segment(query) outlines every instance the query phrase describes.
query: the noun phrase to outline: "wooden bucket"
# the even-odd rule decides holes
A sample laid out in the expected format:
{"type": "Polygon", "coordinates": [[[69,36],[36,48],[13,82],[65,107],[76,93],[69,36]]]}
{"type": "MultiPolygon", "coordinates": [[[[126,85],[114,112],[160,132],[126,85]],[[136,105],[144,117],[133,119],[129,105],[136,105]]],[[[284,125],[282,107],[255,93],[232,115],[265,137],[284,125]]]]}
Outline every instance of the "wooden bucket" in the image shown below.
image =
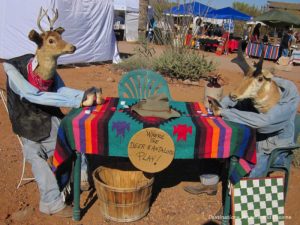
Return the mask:
{"type": "Polygon", "coordinates": [[[118,222],[129,222],[139,220],[147,214],[149,210],[149,206],[152,190],[152,185],[154,181],[154,177],[151,175],[135,169],[132,165],[125,163],[112,166],[99,166],[93,173],[93,178],[97,192],[98,200],[99,198],[100,209],[104,217],[107,219],[118,222]]]}

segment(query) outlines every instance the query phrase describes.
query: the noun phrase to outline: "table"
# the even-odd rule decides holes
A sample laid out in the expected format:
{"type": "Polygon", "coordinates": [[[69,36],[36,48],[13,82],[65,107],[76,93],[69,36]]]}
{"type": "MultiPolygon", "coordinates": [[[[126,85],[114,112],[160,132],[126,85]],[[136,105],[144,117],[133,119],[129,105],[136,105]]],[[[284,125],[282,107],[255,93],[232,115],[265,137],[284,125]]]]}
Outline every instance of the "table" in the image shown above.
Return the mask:
{"type": "Polygon", "coordinates": [[[228,47],[228,52],[232,52],[237,50],[238,49],[239,41],[234,39],[230,39],[229,41],[228,39],[227,49],[228,47]]]}
{"type": "MultiPolygon", "coordinates": [[[[256,152],[255,148],[256,142],[256,134],[255,130],[241,124],[225,121],[219,117],[210,116],[202,103],[196,102],[182,102],[170,101],[171,108],[177,110],[182,115],[178,118],[173,118],[166,120],[151,117],[151,118],[142,117],[129,109],[123,109],[123,105],[119,103],[124,100],[129,107],[137,103],[139,99],[112,98],[110,97],[105,99],[104,104],[87,108],[92,111],[89,115],[85,113],[86,108],[73,109],[61,122],[58,132],[57,142],[53,160],[54,171],[59,171],[63,166],[64,162],[74,154],[75,149],[77,153],[77,158],[75,163],[74,182],[74,220],[80,220],[80,210],[79,206],[80,198],[80,153],[93,154],[108,156],[128,157],[127,148],[129,141],[134,134],[140,130],[147,127],[156,127],[161,129],[168,133],[174,141],[175,149],[175,159],[183,159],[228,158],[237,157],[232,162],[230,170],[230,179],[232,183],[236,183],[252,169],[256,162],[256,152]]],[[[225,203],[229,208],[229,200],[225,203]]]]}
{"type": "Polygon", "coordinates": [[[203,46],[203,50],[208,51],[215,51],[219,44],[219,40],[218,39],[202,38],[198,38],[197,40],[196,47],[197,45],[200,49],[200,47],[203,46]]]}
{"type": "Polygon", "coordinates": [[[300,50],[293,50],[292,54],[289,61],[289,64],[294,64],[292,63],[299,64],[300,64],[300,50]]]}
{"type": "Polygon", "coordinates": [[[246,48],[246,55],[253,57],[260,57],[262,53],[262,49],[264,48],[264,53],[265,51],[264,58],[264,59],[277,60],[279,52],[279,46],[271,45],[272,44],[255,43],[249,42],[246,48]]]}

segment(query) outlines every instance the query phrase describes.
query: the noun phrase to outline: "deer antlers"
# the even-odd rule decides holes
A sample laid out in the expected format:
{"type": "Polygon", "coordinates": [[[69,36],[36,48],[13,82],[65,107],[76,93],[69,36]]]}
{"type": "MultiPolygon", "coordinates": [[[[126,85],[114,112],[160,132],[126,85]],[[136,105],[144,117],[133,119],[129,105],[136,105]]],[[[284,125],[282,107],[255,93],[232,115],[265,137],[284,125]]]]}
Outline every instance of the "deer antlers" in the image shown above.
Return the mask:
{"type": "Polygon", "coordinates": [[[237,57],[232,60],[231,62],[236,63],[243,71],[245,76],[246,76],[253,72],[253,70],[250,65],[249,65],[244,57],[242,50],[242,43],[240,40],[238,47],[237,57]]]}
{"type": "Polygon", "coordinates": [[[47,14],[47,16],[50,26],[50,30],[53,30],[53,26],[55,22],[58,18],[58,9],[54,10],[53,8],[52,10],[54,14],[54,18],[52,19],[51,20],[47,14]]]}
{"type": "Polygon", "coordinates": [[[38,27],[42,33],[45,33],[45,31],[42,27],[40,23],[41,23],[42,18],[46,16],[48,20],[50,26],[50,30],[53,30],[53,26],[55,22],[58,18],[58,10],[56,9],[57,10],[52,9],[52,10],[54,14],[54,18],[52,19],[50,19],[49,15],[47,13],[48,10],[44,10],[41,6],[39,15],[37,21],[37,23],[38,27]]]}
{"type": "Polygon", "coordinates": [[[262,68],[264,56],[265,51],[263,47],[261,55],[259,62],[255,65],[256,69],[255,69],[248,64],[243,54],[242,49],[242,42],[240,41],[239,43],[237,57],[230,61],[237,64],[243,71],[245,76],[251,75],[256,76],[262,72],[262,68]]]}

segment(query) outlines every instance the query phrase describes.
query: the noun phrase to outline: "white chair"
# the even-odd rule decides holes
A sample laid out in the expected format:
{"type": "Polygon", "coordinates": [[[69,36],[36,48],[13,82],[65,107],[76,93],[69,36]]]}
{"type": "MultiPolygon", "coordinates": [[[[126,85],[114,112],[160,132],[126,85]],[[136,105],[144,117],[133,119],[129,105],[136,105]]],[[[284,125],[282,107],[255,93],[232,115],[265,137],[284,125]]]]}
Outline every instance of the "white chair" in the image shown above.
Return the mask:
{"type": "MultiPolygon", "coordinates": [[[[16,135],[20,144],[22,148],[21,148],[22,155],[23,155],[22,172],[20,180],[17,186],[17,189],[25,183],[22,182],[26,181],[28,182],[33,180],[36,178],[28,177],[24,177],[26,162],[23,152],[23,149],[22,151],[23,146],[22,142],[19,136],[17,135],[16,135]]],[[[5,108],[8,114],[7,102],[6,104],[6,98],[4,94],[4,90],[0,90],[0,96],[4,105],[5,108]]]]}

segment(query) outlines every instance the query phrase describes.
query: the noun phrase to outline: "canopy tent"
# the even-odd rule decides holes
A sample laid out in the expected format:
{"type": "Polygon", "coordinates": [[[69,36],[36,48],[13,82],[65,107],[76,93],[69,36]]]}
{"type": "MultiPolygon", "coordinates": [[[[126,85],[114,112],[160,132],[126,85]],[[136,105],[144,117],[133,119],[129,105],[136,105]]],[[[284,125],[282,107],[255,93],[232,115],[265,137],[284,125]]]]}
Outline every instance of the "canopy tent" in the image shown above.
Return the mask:
{"type": "Polygon", "coordinates": [[[260,21],[249,21],[245,23],[248,25],[255,25],[259,23],[262,25],[260,26],[266,26],[266,24],[260,21]]]}
{"type": "Polygon", "coordinates": [[[117,10],[124,10],[130,12],[134,12],[138,13],[139,11],[139,0],[114,0],[114,9],[117,10]]]}
{"type": "Polygon", "coordinates": [[[168,15],[178,16],[187,15],[200,16],[202,17],[214,10],[214,8],[208,6],[203,4],[196,1],[193,2],[184,4],[183,4],[176,6],[175,6],[168,10],[165,10],[164,13],[168,15]]]}
{"type": "Polygon", "coordinates": [[[296,16],[285,11],[273,10],[271,11],[269,11],[261,15],[254,18],[254,21],[261,21],[265,23],[270,26],[274,26],[278,27],[289,26],[294,25],[292,26],[300,27],[300,18],[296,16]]]}
{"type": "MultiPolygon", "coordinates": [[[[33,29],[39,32],[36,21],[39,13],[41,5],[50,12],[53,7],[58,9],[59,15],[58,19],[54,25],[56,27],[62,26],[66,31],[62,34],[64,40],[75,45],[77,49],[74,54],[66,55],[59,57],[58,62],[60,64],[90,62],[113,60],[115,63],[120,60],[114,33],[113,29],[114,11],[113,2],[109,0],[95,1],[88,1],[83,0],[73,1],[45,0],[47,1],[33,0],[24,1],[14,0],[2,0],[0,3],[0,22],[1,26],[0,39],[0,58],[7,59],[30,53],[35,53],[37,45],[28,39],[28,33],[33,29]]],[[[42,27],[48,30],[49,26],[45,17],[41,22],[42,27]]]]}
{"type": "Polygon", "coordinates": [[[230,7],[225,7],[227,8],[217,9],[219,10],[214,10],[210,12],[205,16],[209,18],[222,19],[239,20],[247,21],[252,19],[252,17],[239,11],[234,9],[230,7]]]}
{"type": "Polygon", "coordinates": [[[124,22],[125,20],[125,35],[126,41],[138,41],[138,30],[139,10],[139,0],[114,0],[113,2],[114,6],[114,10],[123,11],[125,15],[124,22]]]}

